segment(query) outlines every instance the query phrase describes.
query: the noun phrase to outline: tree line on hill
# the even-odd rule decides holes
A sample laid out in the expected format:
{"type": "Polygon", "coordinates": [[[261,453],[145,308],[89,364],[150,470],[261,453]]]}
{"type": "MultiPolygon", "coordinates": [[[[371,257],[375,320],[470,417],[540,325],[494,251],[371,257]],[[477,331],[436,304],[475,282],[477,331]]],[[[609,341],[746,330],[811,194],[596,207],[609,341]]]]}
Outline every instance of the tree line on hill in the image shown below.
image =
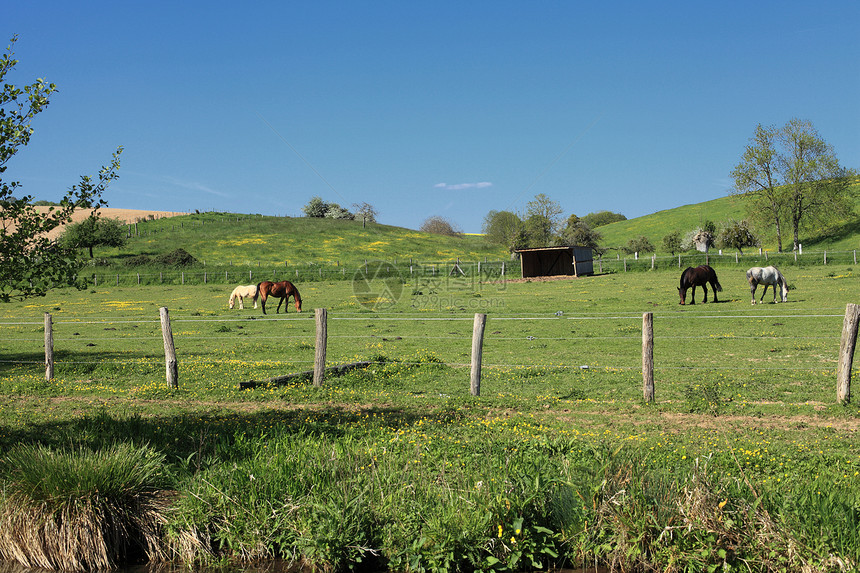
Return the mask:
{"type": "Polygon", "coordinates": [[[301,209],[305,216],[315,218],[325,218],[349,220],[363,220],[365,223],[370,222],[375,222],[379,212],[370,204],[365,202],[353,204],[353,211],[341,206],[337,203],[324,201],[321,197],[315,196],[301,209]]]}

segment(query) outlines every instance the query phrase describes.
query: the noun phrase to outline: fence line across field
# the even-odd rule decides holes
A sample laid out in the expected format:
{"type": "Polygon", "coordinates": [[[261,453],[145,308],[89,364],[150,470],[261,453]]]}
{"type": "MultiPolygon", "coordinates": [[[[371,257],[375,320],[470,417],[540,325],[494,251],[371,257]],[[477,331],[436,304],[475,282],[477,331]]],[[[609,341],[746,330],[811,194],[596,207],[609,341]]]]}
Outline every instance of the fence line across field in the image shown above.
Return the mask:
{"type": "MultiPolygon", "coordinates": [[[[846,404],[850,401],[850,385],[854,353],[860,320],[860,305],[848,303],[844,316],[837,370],[837,403],[846,404]]],[[[642,315],[642,368],[644,401],[654,402],[654,347],[653,313],[647,312],[642,315]]],[[[470,380],[470,393],[474,396],[480,396],[483,345],[487,319],[487,314],[476,313],[473,320],[470,380]]],[[[326,356],[328,341],[327,328],[328,318],[326,309],[315,309],[315,354],[313,376],[313,386],[322,386],[326,371],[326,356]]],[[[178,388],[178,363],[168,309],[162,306],[159,310],[164,349],[167,384],[172,388],[178,388]]],[[[52,314],[44,313],[44,328],[46,380],[52,380],[54,373],[54,343],[52,314]]]]}
{"type": "MultiPolygon", "coordinates": [[[[287,262],[281,263],[245,261],[243,265],[247,270],[236,270],[232,260],[226,265],[218,265],[217,270],[209,271],[203,261],[203,269],[176,269],[167,271],[122,273],[94,271],[81,276],[91,281],[94,287],[109,284],[116,285],[169,284],[227,284],[260,282],[264,280],[342,280],[362,275],[378,277],[385,276],[408,278],[434,278],[475,279],[485,281],[519,279],[522,275],[520,260],[466,261],[456,260],[441,262],[404,262],[370,261],[350,267],[343,266],[338,262],[327,264],[291,265],[287,262]],[[262,265],[267,265],[269,269],[261,270],[262,265]]],[[[673,268],[703,264],[744,267],[762,264],[811,265],[857,264],[857,249],[849,250],[770,253],[761,250],[757,253],[747,254],[698,253],[663,256],[652,255],[596,259],[596,273],[625,272],[673,268]]]]}

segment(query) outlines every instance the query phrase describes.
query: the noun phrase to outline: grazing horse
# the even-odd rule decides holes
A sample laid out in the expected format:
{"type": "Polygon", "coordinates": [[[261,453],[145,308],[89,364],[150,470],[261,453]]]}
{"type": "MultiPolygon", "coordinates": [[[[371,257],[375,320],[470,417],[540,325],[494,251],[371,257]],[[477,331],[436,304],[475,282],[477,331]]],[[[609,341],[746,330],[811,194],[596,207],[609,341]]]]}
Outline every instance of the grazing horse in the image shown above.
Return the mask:
{"type": "Polygon", "coordinates": [[[254,308],[257,309],[257,304],[256,300],[258,291],[257,289],[257,285],[247,285],[245,286],[237,286],[232,292],[230,296],[228,305],[229,309],[233,309],[235,304],[236,299],[238,299],[240,309],[244,309],[244,298],[254,298],[254,308]]]}
{"type": "Polygon", "coordinates": [[[274,282],[268,281],[263,281],[257,285],[257,294],[254,301],[258,295],[261,299],[262,314],[266,314],[266,301],[269,296],[280,298],[276,311],[278,313],[282,303],[287,300],[285,307],[285,312],[287,312],[289,296],[293,296],[295,305],[297,312],[301,312],[301,297],[297,288],[291,282],[287,281],[274,282]]]}
{"type": "Polygon", "coordinates": [[[684,270],[680,279],[680,285],[678,289],[680,297],[680,304],[684,305],[688,288],[692,288],[691,304],[695,304],[695,290],[696,286],[701,286],[704,292],[704,298],[703,303],[707,303],[708,292],[707,285],[709,282],[713,291],[714,302],[718,302],[717,295],[717,291],[723,291],[714,269],[707,265],[702,265],[695,268],[689,267],[684,270]]]}
{"type": "Polygon", "coordinates": [[[772,287],[773,297],[773,303],[776,303],[776,292],[777,286],[779,286],[781,299],[782,303],[787,302],[788,285],[785,278],[777,268],[772,265],[767,267],[754,267],[749,269],[746,274],[750,287],[752,304],[756,304],[755,297],[756,288],[760,284],[764,286],[760,301],[761,303],[769,285],[772,287]]]}

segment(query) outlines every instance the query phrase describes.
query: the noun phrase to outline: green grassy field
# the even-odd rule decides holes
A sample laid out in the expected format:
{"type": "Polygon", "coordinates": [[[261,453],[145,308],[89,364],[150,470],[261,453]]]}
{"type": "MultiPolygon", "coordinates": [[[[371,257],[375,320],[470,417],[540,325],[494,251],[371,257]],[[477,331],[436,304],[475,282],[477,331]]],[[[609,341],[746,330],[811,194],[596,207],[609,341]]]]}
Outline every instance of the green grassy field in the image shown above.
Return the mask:
{"type": "MultiPolygon", "coordinates": [[[[167,489],[170,503],[146,556],[189,564],[284,558],[326,571],[386,568],[421,571],[521,570],[596,563],[634,570],[852,570],[860,561],[860,458],[858,401],[837,405],[835,368],[846,304],[860,302],[860,284],[852,255],[779,260],[791,287],[787,304],[751,305],[744,269],[765,261],[756,256],[711,258],[723,286],[718,303],[678,305],[678,262],[672,258],[606,261],[605,275],[552,281],[501,280],[496,264],[485,276],[451,274],[450,260],[503,260],[506,255],[485,248],[481,238],[427,240],[393,228],[366,231],[346,223],[205,214],[138,224],[140,235],[107,266],[95,266],[98,283],[83,291],[57,289],[44,297],[0,306],[0,482],[0,522],[18,524],[20,494],[37,484],[56,489],[47,497],[78,508],[81,491],[124,491],[106,458],[133,464],[140,456],[146,496],[167,489]],[[298,273],[304,313],[283,312],[227,309],[227,299],[240,273],[280,272],[298,273]],[[152,285],[118,277],[124,257],[162,253],[182,246],[213,270],[205,283],[172,271],[152,285]],[[239,383],[310,370],[314,359],[315,308],[328,310],[327,365],[369,361],[371,366],[328,378],[319,389],[303,379],[242,390],[239,383]],[[645,312],[654,313],[656,400],[647,405],[642,398],[641,329],[645,312]],[[473,314],[487,313],[480,397],[468,392],[473,314]],[[159,312],[168,307],[178,360],[179,389],[167,387],[159,312]],[[399,265],[396,273],[356,274],[366,258],[372,260],[445,260],[448,266],[399,265]],[[44,380],[44,313],[53,316],[55,379],[44,380]],[[55,479],[68,464],[87,486],[55,479]],[[328,268],[351,268],[340,276],[321,273],[307,261],[328,268]]],[[[10,530],[0,528],[0,555],[9,558],[10,530]]]]}
{"type": "Polygon", "coordinates": [[[682,563],[694,568],[746,561],[756,570],[812,564],[827,571],[830,555],[857,564],[860,535],[856,493],[860,480],[857,407],[836,404],[835,368],[845,304],[860,299],[855,267],[794,269],[788,303],[751,306],[742,271],[721,270],[720,302],[681,307],[677,301],[677,271],[631,272],[569,280],[472,284],[427,279],[403,284],[401,292],[373,298],[344,281],[310,283],[302,289],[306,312],[262,316],[260,310],[227,310],[225,287],[130,287],[51,292],[46,298],[0,306],[4,350],[0,371],[0,446],[13,454],[25,443],[100,448],[119,441],[147,445],[161,454],[181,500],[165,535],[166,553],[179,560],[208,560],[219,555],[237,558],[300,558],[337,571],[362,561],[382,566],[434,569],[506,569],[587,562],[682,563]],[[239,383],[310,369],[314,354],[313,308],[329,309],[328,364],[368,360],[374,364],[314,387],[304,380],[240,391],[239,383]],[[656,402],[648,406],[642,400],[641,329],[643,312],[654,313],[656,402]],[[469,395],[470,337],[474,312],[488,313],[480,398],[469,395]],[[167,388],[158,312],[168,306],[179,360],[179,390],[167,388]],[[55,380],[43,380],[43,313],[53,316],[56,357],[55,380]],[[679,522],[690,528],[684,536],[665,537],[679,522]],[[733,525],[714,531],[717,516],[733,525]],[[197,541],[193,548],[176,543],[191,536],[197,541]],[[284,510],[295,520],[281,523],[284,510]]]}

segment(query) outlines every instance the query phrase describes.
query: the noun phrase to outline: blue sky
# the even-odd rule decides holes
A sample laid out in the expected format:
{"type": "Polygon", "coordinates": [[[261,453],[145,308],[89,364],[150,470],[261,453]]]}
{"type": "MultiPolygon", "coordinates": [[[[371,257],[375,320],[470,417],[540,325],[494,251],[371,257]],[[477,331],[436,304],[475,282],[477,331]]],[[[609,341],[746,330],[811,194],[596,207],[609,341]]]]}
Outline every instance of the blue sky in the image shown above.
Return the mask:
{"type": "Polygon", "coordinates": [[[446,217],[467,232],[478,232],[488,210],[524,211],[535,194],[544,193],[562,205],[566,215],[610,210],[634,217],[727,195],[731,186],[729,175],[758,123],[780,126],[794,117],[811,121],[847,167],[860,167],[860,5],[856,0],[729,2],[444,2],[126,2],[48,2],[8,2],[0,24],[4,42],[18,34],[15,54],[20,64],[7,80],[20,86],[42,76],[60,88],[46,111],[37,118],[32,142],[11,161],[3,179],[20,181],[26,194],[55,201],[84,174],[94,174],[123,145],[121,176],[104,195],[111,207],[182,211],[209,210],[295,216],[314,195],[347,207],[364,200],[378,208],[380,222],[415,229],[431,214],[446,217]]]}

